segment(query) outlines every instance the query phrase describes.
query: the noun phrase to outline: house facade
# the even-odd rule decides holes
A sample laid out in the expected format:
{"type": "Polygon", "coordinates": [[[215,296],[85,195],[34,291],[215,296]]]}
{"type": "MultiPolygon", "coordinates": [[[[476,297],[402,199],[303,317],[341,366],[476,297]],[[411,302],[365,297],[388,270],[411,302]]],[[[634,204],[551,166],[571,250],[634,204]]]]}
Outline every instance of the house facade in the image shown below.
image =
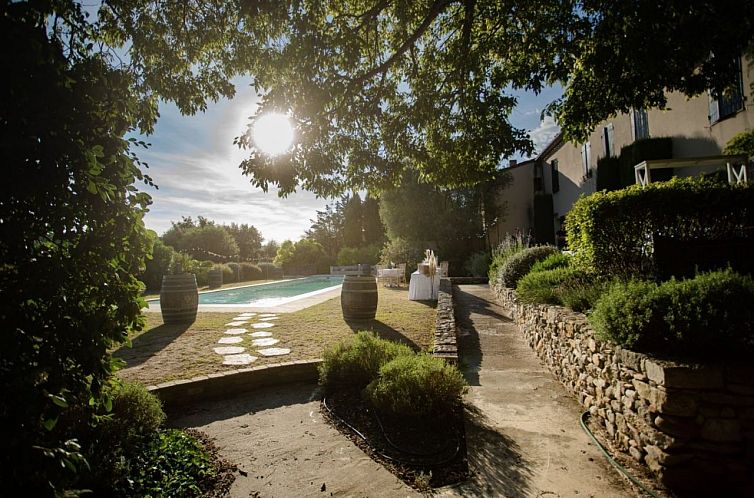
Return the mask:
{"type": "MultiPolygon", "coordinates": [[[[634,110],[620,114],[599,124],[585,143],[577,144],[565,141],[560,133],[535,160],[523,163],[510,170],[514,183],[500,193],[502,199],[511,199],[508,211],[509,220],[500,229],[512,232],[517,228],[526,231],[533,230],[538,243],[557,241],[557,235],[563,228],[564,217],[579,196],[595,192],[599,186],[597,162],[602,158],[619,156],[623,148],[645,138],[668,137],[672,143],[672,159],[702,158],[721,155],[726,144],[735,134],[754,128],[754,111],[752,91],[754,80],[754,62],[742,56],[738,61],[739,71],[732,91],[718,98],[705,94],[690,98],[678,93],[668,94],[667,109],[634,110]],[[541,196],[551,196],[552,209],[550,222],[545,224],[542,220],[541,208],[537,210],[536,203],[543,204],[541,196]],[[529,172],[520,171],[524,166],[529,172]]],[[[697,175],[706,168],[678,167],[667,173],[677,176],[697,175]]],[[[720,167],[726,167],[721,160],[720,167]]]]}

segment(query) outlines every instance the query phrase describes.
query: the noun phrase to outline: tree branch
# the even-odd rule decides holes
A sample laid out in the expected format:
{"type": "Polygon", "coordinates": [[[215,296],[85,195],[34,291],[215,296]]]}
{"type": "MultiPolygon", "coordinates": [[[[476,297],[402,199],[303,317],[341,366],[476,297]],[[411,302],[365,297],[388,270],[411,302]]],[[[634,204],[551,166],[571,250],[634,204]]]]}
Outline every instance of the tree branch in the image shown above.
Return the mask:
{"type": "Polygon", "coordinates": [[[426,31],[437,17],[453,0],[436,0],[433,4],[430,10],[414,33],[407,39],[400,46],[386,61],[363,74],[351,80],[350,85],[353,88],[361,85],[376,75],[387,71],[390,66],[410,49],[416,42],[426,31]]]}

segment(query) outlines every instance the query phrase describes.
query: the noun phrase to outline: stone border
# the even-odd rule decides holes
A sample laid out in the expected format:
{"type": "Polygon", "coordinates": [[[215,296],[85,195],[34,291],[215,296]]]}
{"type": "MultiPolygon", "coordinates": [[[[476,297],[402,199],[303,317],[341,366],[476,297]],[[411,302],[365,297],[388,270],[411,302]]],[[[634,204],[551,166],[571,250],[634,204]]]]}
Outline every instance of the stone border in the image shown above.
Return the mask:
{"type": "Polygon", "coordinates": [[[440,358],[451,364],[458,364],[457,334],[454,313],[454,305],[452,291],[452,279],[448,278],[441,278],[438,293],[436,322],[434,343],[432,352],[433,356],[440,358]]]}
{"type": "Polygon", "coordinates": [[[754,496],[754,367],[750,364],[689,364],[667,361],[627,350],[597,339],[585,316],[559,306],[533,305],[520,303],[513,289],[493,286],[493,293],[503,306],[508,309],[522,334],[540,359],[591,415],[595,423],[602,425],[609,434],[614,447],[648,466],[663,484],[672,490],[697,491],[704,489],[711,496],[754,496]]]}
{"type": "Polygon", "coordinates": [[[167,412],[182,406],[196,402],[198,398],[202,400],[224,398],[269,386],[299,382],[316,382],[318,378],[318,365],[322,362],[321,358],[312,360],[301,360],[270,365],[266,365],[222,372],[200,376],[185,380],[178,380],[147,387],[149,391],[157,396],[162,402],[167,412]]]}

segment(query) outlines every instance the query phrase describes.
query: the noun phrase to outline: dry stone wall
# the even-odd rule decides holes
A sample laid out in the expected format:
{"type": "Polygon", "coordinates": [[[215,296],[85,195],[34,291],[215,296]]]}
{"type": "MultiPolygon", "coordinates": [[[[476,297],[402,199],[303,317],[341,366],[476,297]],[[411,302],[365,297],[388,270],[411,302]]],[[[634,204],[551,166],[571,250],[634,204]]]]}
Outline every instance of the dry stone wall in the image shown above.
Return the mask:
{"type": "Polygon", "coordinates": [[[492,286],[497,298],[510,312],[529,344],[553,373],[590,413],[594,420],[602,424],[612,439],[613,446],[648,466],[666,486],[677,491],[709,490],[719,497],[724,490],[731,496],[754,496],[754,365],[690,365],[665,361],[630,351],[596,339],[584,315],[558,306],[526,305],[518,302],[514,289],[492,286]]]}

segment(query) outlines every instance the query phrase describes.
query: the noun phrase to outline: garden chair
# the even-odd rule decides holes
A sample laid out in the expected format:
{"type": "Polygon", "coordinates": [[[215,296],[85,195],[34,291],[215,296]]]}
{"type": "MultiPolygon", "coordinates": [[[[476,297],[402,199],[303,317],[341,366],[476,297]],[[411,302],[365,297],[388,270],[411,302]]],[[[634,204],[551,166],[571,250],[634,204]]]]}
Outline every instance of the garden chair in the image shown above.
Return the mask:
{"type": "Polygon", "coordinates": [[[443,277],[448,277],[449,266],[449,262],[447,261],[444,261],[440,262],[440,276],[443,277]]]}

